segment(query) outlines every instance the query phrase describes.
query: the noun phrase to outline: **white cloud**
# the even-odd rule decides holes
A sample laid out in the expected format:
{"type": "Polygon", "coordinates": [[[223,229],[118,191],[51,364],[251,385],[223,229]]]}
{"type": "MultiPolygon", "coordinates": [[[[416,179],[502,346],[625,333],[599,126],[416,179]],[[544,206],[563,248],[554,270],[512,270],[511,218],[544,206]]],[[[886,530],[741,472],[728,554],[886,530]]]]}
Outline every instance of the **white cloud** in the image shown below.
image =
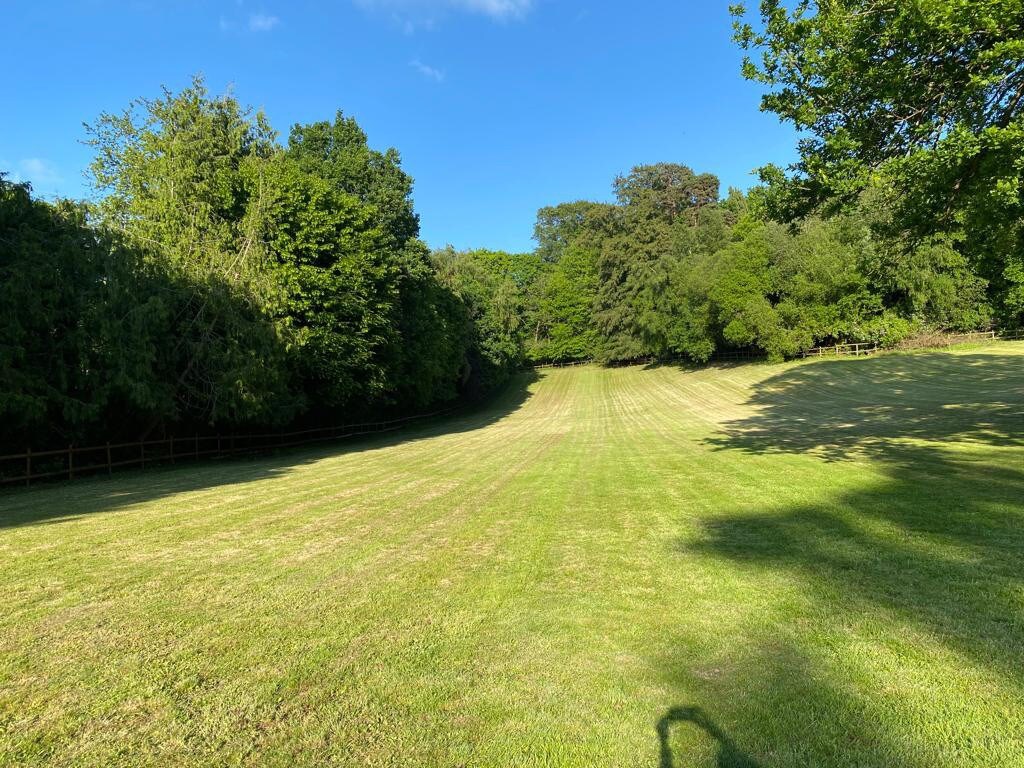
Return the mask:
{"type": "Polygon", "coordinates": [[[55,165],[51,162],[42,158],[30,157],[14,162],[0,158],[0,170],[4,175],[6,181],[18,184],[25,183],[31,183],[34,195],[38,197],[49,198],[59,196],[62,187],[66,181],[55,165]]]}
{"type": "Polygon", "coordinates": [[[410,62],[410,66],[417,70],[421,75],[438,83],[443,82],[445,75],[443,71],[430,66],[416,59],[410,62]]]}
{"type": "Polygon", "coordinates": [[[23,159],[17,164],[17,169],[12,175],[12,181],[27,181],[32,183],[35,187],[51,188],[63,183],[64,179],[53,164],[45,159],[32,157],[23,159]]]}
{"type": "MultiPolygon", "coordinates": [[[[263,33],[271,31],[281,24],[280,17],[263,12],[250,13],[247,19],[244,15],[228,14],[219,16],[219,27],[222,33],[241,34],[246,32],[253,33],[263,33]]],[[[235,3],[241,8],[242,2],[235,3]]]]}
{"type": "Polygon", "coordinates": [[[271,30],[277,26],[280,21],[278,17],[262,13],[256,13],[249,17],[248,27],[250,31],[257,32],[266,32],[271,30]]]}
{"type": "Polygon", "coordinates": [[[446,10],[457,10],[484,15],[499,21],[524,17],[533,7],[535,0],[353,0],[357,5],[372,9],[384,9],[404,14],[413,14],[415,18],[412,22],[404,19],[404,25],[408,33],[411,24],[415,26],[423,26],[422,18],[432,22],[431,14],[446,10]]]}
{"type": "Polygon", "coordinates": [[[524,16],[532,7],[532,0],[450,0],[451,4],[471,11],[485,14],[494,18],[501,19],[524,16]]]}

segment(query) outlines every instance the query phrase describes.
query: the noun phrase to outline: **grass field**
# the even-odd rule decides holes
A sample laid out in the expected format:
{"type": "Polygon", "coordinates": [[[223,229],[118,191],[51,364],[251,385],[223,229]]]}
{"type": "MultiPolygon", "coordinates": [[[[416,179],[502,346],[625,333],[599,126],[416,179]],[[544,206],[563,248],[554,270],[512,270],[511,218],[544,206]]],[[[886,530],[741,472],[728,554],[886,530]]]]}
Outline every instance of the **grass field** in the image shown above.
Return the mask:
{"type": "Polygon", "coordinates": [[[1024,766],[1024,342],[858,360],[686,370],[573,368],[521,378],[487,409],[390,436],[250,460],[185,466],[0,494],[0,765],[98,765],[651,766],[1024,766]]]}

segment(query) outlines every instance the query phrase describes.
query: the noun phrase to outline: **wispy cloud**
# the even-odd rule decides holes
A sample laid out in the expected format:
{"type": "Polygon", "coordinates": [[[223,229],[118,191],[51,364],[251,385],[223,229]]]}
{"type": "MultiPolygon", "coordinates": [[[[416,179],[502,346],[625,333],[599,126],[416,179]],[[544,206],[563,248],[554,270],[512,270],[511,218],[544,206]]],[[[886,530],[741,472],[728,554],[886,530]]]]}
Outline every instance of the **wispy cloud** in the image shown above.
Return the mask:
{"type": "Polygon", "coordinates": [[[278,16],[262,11],[246,14],[242,8],[243,2],[236,0],[237,11],[233,13],[222,14],[219,18],[219,27],[221,32],[234,34],[257,33],[268,33],[280,25],[281,20],[278,16]]]}
{"type": "Polygon", "coordinates": [[[391,19],[395,26],[400,27],[405,35],[410,36],[421,30],[430,31],[436,26],[436,20],[431,17],[413,18],[408,16],[404,16],[400,13],[396,11],[391,13],[391,19]]]}
{"type": "Polygon", "coordinates": [[[531,9],[533,4],[532,0],[450,0],[450,4],[473,12],[482,13],[497,19],[504,19],[525,16],[531,9]]]}
{"type": "Polygon", "coordinates": [[[32,157],[20,160],[12,171],[11,180],[17,182],[30,181],[35,187],[50,188],[63,184],[65,180],[53,163],[42,158],[32,157]]]}
{"type": "Polygon", "coordinates": [[[248,27],[251,32],[268,32],[275,28],[281,22],[278,17],[262,13],[257,13],[249,16],[248,27]]]}
{"type": "Polygon", "coordinates": [[[421,19],[432,21],[433,15],[445,11],[462,11],[486,16],[499,21],[521,18],[528,14],[534,5],[535,0],[353,0],[356,4],[364,8],[389,10],[393,12],[392,16],[399,14],[403,15],[403,26],[407,32],[417,27],[426,26],[421,19]],[[409,16],[415,17],[411,22],[409,16]]]}
{"type": "Polygon", "coordinates": [[[428,65],[417,59],[410,62],[410,66],[417,70],[424,77],[439,83],[444,81],[445,75],[443,71],[428,65]]]}
{"type": "Polygon", "coordinates": [[[66,180],[57,168],[55,164],[48,160],[36,157],[29,157],[13,162],[5,158],[0,158],[0,172],[4,173],[6,180],[15,183],[30,183],[36,196],[46,198],[54,198],[60,196],[62,187],[66,186],[66,180]]]}

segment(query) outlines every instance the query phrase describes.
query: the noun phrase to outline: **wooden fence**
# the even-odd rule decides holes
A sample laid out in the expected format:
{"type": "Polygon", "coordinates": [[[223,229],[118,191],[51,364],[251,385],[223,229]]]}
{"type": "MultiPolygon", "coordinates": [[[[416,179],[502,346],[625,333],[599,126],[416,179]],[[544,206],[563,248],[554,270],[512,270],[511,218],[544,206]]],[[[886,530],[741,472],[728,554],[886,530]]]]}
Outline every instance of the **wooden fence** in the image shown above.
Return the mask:
{"type": "Polygon", "coordinates": [[[818,347],[802,351],[799,356],[803,358],[811,357],[834,356],[864,356],[874,354],[882,349],[876,344],[854,343],[852,344],[841,344],[818,347]]]}
{"type": "Polygon", "coordinates": [[[1015,331],[992,331],[949,334],[938,334],[912,338],[895,345],[894,349],[911,349],[935,347],[948,347],[961,344],[978,343],[993,341],[1013,341],[1024,340],[1024,331],[1019,330],[1015,331]]]}
{"type": "MultiPolygon", "coordinates": [[[[892,349],[911,349],[933,347],[946,347],[967,343],[1000,340],[1024,340],[1024,331],[1001,332],[995,331],[986,331],[954,334],[940,333],[912,339],[897,345],[892,349]]],[[[888,349],[875,342],[863,342],[819,346],[799,352],[798,356],[802,358],[836,356],[868,356],[888,349]]],[[[714,353],[708,362],[764,359],[765,355],[756,352],[744,351],[726,351],[714,353]]],[[[613,362],[613,366],[625,366],[641,364],[669,363],[689,360],[686,358],[677,356],[663,358],[649,357],[613,362]]],[[[529,369],[561,368],[593,364],[593,359],[577,361],[548,363],[529,365],[529,369]]]]}
{"type": "Polygon", "coordinates": [[[709,362],[724,362],[746,360],[758,361],[767,359],[767,355],[763,352],[743,351],[725,351],[723,352],[715,352],[709,360],[709,362]]]}
{"type": "MultiPolygon", "coordinates": [[[[111,474],[117,468],[172,463],[203,458],[232,456],[396,430],[410,423],[452,413],[459,406],[429,413],[383,421],[315,428],[297,431],[250,434],[172,436],[168,438],[87,446],[69,445],[65,448],[40,451],[27,450],[23,453],[0,456],[0,485],[18,483],[29,485],[36,480],[63,478],[70,480],[85,474],[111,474]]],[[[1024,332],[1001,333],[989,331],[963,334],[945,334],[920,341],[922,346],[949,346],[977,341],[1024,339],[1024,332]]],[[[867,356],[883,350],[876,344],[854,343],[819,347],[801,352],[801,357],[846,356],[867,356]]],[[[759,353],[740,351],[715,353],[709,362],[764,359],[759,353]]],[[[560,363],[548,363],[529,366],[533,369],[572,367],[593,364],[593,359],[560,363]]],[[[625,361],[625,365],[667,363],[680,361],[686,358],[652,358],[625,361]]]]}
{"type": "Polygon", "coordinates": [[[63,478],[70,480],[85,474],[112,474],[114,469],[135,466],[143,469],[148,465],[174,463],[183,461],[257,453],[270,450],[397,430],[410,423],[452,413],[455,407],[430,413],[383,421],[315,428],[297,431],[251,434],[172,436],[168,438],[87,446],[70,445],[66,448],[41,451],[27,450],[23,453],[0,456],[0,484],[24,483],[28,485],[37,480],[63,478]]]}
{"type": "Polygon", "coordinates": [[[961,344],[978,343],[997,340],[1010,341],[1024,339],[1024,332],[1018,331],[1007,332],[986,331],[982,332],[956,333],[937,333],[910,338],[887,349],[875,343],[861,343],[830,345],[818,347],[801,352],[799,357],[846,356],[866,356],[889,349],[898,350],[906,350],[949,347],[961,344]]]}
{"type": "Polygon", "coordinates": [[[960,344],[991,341],[999,338],[995,331],[990,332],[950,333],[926,333],[905,339],[893,345],[893,349],[906,351],[910,350],[936,348],[945,348],[960,344]]]}
{"type": "MultiPolygon", "coordinates": [[[[650,356],[625,360],[611,361],[604,364],[610,367],[625,367],[637,365],[667,364],[677,362],[683,362],[692,363],[691,358],[679,355],[663,357],[650,356]]],[[[707,362],[722,362],[744,360],[762,360],[767,356],[762,353],[747,351],[727,351],[723,352],[715,352],[707,362]]],[[[526,366],[527,370],[574,367],[596,364],[597,360],[591,359],[570,361],[530,364],[526,366]]]]}
{"type": "Polygon", "coordinates": [[[595,362],[590,359],[583,360],[562,362],[557,362],[534,364],[527,365],[527,370],[534,370],[554,368],[561,368],[582,366],[592,364],[595,362]]]}

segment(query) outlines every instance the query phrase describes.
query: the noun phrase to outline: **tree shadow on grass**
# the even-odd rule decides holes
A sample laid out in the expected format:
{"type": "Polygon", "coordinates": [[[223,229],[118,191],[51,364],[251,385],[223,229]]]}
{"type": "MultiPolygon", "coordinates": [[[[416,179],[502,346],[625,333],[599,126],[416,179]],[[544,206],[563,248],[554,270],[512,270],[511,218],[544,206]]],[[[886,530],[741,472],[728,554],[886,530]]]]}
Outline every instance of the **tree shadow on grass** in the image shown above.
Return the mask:
{"type": "Polygon", "coordinates": [[[726,424],[723,433],[708,441],[714,447],[738,449],[754,453],[815,452],[831,460],[840,460],[856,452],[888,461],[903,458],[892,454],[886,441],[911,439],[928,441],[961,440],[993,446],[1024,446],[1024,355],[923,353],[910,355],[894,355],[862,360],[824,361],[795,366],[760,383],[748,403],[755,411],[753,416],[726,424]]]}
{"type": "Polygon", "coordinates": [[[111,478],[95,477],[32,487],[0,489],[0,529],[13,527],[61,522],[91,514],[109,511],[185,492],[220,486],[241,486],[261,480],[287,474],[298,467],[330,457],[374,450],[482,429],[518,411],[531,396],[531,384],[539,378],[534,371],[519,373],[499,392],[482,404],[470,406],[459,414],[433,419],[396,431],[299,447],[245,457],[205,460],[116,473],[111,478]]]}
{"type": "MultiPolygon", "coordinates": [[[[1010,356],[927,354],[796,366],[764,381],[750,399],[756,413],[730,424],[708,442],[716,448],[763,454],[812,454],[834,463],[850,458],[867,459],[880,473],[872,483],[830,495],[809,489],[814,500],[780,509],[768,505],[756,514],[725,514],[705,521],[697,538],[681,544],[685,550],[744,565],[753,575],[766,568],[803,583],[814,606],[818,632],[843,638],[840,628],[862,620],[893,635],[886,639],[914,655],[936,646],[959,658],[998,681],[995,712],[1010,699],[1024,702],[1024,518],[1024,358],[1010,356]]],[[[834,661],[814,672],[812,685],[798,669],[764,654],[738,666],[782,670],[769,686],[755,683],[758,692],[733,708],[734,713],[764,711],[783,701],[800,712],[791,722],[843,718],[844,765],[877,764],[888,754],[890,764],[913,764],[906,747],[917,736],[899,720],[885,737],[878,732],[878,716],[864,706],[878,691],[857,689],[834,661]],[[815,691],[830,682],[837,684],[832,715],[815,706],[815,691]],[[851,696],[861,702],[857,707],[842,706],[851,696]]],[[[957,745],[1014,739],[1009,718],[1000,726],[994,717],[983,733],[958,722],[933,730],[946,734],[945,755],[956,755],[957,745]]],[[[802,754],[825,754],[830,737],[814,727],[780,732],[776,738],[800,741],[802,754]]],[[[938,718],[949,703],[935,701],[933,717],[938,718]]],[[[813,633],[794,635],[813,645],[813,633]]],[[[798,655],[810,650],[798,644],[791,650],[798,655]]]]}
{"type": "MultiPolygon", "coordinates": [[[[909,722],[918,728],[922,721],[894,717],[891,697],[881,704],[857,688],[862,682],[852,678],[847,669],[837,669],[830,649],[807,648],[776,630],[764,631],[763,626],[746,636],[741,654],[721,663],[726,673],[716,678],[694,679],[681,659],[671,666],[678,673],[672,680],[689,694],[707,702],[717,712],[714,721],[697,707],[671,708],[658,724],[659,768],[706,765],[736,768],[833,768],[935,768],[939,765],[958,766],[968,763],[948,744],[935,744],[932,736],[910,731],[909,722]],[[689,721],[716,741],[712,763],[704,750],[694,750],[694,742],[681,741],[679,731],[670,731],[674,723],[689,721]],[[670,741],[672,732],[677,734],[675,744],[670,741]]],[[[957,731],[943,702],[935,703],[940,732],[957,731]]]]}
{"type": "Polygon", "coordinates": [[[1024,386],[1024,357],[993,355],[950,355],[941,353],[797,366],[763,382],[749,402],[759,409],[750,418],[727,424],[724,433],[709,441],[717,447],[759,453],[815,453],[835,462],[849,456],[866,456],[884,473],[882,482],[841,493],[825,502],[751,515],[719,517],[707,523],[698,549],[737,560],[765,563],[797,571],[815,583],[829,585],[842,599],[895,611],[982,662],[995,665],[1024,685],[1024,618],[1020,614],[1017,592],[1024,584],[1024,386]]]}

